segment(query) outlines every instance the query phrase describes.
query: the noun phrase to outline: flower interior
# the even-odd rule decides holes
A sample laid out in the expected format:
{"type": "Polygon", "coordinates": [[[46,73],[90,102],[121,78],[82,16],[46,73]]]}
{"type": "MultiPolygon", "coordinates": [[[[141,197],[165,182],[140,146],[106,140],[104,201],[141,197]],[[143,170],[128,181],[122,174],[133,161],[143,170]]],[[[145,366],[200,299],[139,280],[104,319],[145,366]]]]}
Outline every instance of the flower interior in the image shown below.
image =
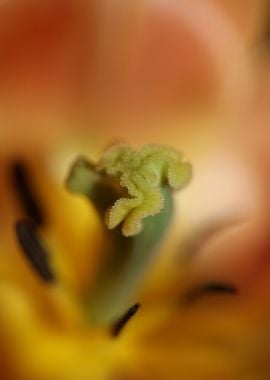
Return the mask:
{"type": "MultiPolygon", "coordinates": [[[[75,300],[90,326],[113,326],[113,335],[118,335],[122,328],[132,316],[136,313],[140,306],[139,302],[135,299],[138,289],[150,266],[158,252],[159,245],[166,235],[173,213],[173,202],[172,191],[181,189],[191,180],[191,164],[183,160],[181,153],[166,146],[154,145],[147,145],[136,151],[126,145],[116,145],[109,148],[96,163],[84,157],[80,157],[75,161],[68,174],[66,182],[66,189],[77,197],[86,197],[96,210],[101,220],[105,239],[105,243],[101,257],[101,262],[93,279],[89,279],[89,285],[84,293],[75,300]]],[[[16,164],[14,168],[15,180],[27,212],[30,218],[19,220],[16,225],[16,231],[19,243],[29,262],[44,282],[53,283],[58,281],[51,264],[50,256],[39,233],[39,229],[42,219],[34,198],[29,188],[23,168],[16,164]]]]}

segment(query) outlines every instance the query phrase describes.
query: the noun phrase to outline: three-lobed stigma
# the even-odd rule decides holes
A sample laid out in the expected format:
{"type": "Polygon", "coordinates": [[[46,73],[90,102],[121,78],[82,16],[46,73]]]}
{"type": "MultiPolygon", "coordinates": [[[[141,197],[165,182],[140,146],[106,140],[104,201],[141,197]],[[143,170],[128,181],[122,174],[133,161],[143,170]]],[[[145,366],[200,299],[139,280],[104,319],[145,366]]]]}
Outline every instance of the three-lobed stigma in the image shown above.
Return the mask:
{"type": "Polygon", "coordinates": [[[107,150],[97,166],[97,170],[118,179],[120,186],[126,190],[126,195],[119,198],[108,210],[106,214],[105,222],[108,228],[113,229],[123,222],[122,232],[125,237],[137,235],[142,229],[142,220],[147,217],[156,215],[164,208],[164,194],[161,186],[168,185],[174,189],[179,189],[186,185],[191,179],[191,164],[187,162],[183,161],[181,153],[169,147],[158,145],[147,145],[137,151],[126,145],[116,145],[107,150]]]}

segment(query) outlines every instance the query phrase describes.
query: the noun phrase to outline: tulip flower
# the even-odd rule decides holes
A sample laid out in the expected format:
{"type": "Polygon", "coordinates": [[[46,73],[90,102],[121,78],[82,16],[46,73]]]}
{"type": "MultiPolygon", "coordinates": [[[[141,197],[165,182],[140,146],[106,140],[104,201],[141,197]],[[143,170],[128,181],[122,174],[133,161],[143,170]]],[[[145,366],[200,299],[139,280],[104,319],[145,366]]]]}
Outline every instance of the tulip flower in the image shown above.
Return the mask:
{"type": "Polygon", "coordinates": [[[239,168],[239,156],[234,160],[234,143],[228,121],[241,119],[249,100],[254,78],[250,47],[259,41],[267,1],[207,1],[202,2],[163,0],[128,1],[124,2],[67,0],[15,1],[0,2],[0,45],[3,56],[0,63],[1,132],[0,219],[0,378],[7,380],[146,380],[267,379],[269,368],[267,356],[269,342],[267,281],[265,277],[254,286],[248,286],[264,265],[257,262],[258,253],[267,250],[267,229],[254,210],[258,209],[257,178],[245,164],[239,168]],[[122,139],[132,144],[116,144],[99,154],[100,146],[122,139]]]}

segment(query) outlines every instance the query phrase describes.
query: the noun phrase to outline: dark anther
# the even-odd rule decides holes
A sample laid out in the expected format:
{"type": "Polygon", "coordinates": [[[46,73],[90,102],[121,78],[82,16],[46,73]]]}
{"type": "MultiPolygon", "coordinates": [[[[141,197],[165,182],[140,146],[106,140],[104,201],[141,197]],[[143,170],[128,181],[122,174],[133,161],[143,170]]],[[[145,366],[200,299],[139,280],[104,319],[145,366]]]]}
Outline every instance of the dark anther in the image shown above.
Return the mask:
{"type": "Polygon", "coordinates": [[[112,336],[115,337],[119,336],[122,330],[128,322],[137,312],[141,306],[139,303],[137,303],[129,309],[128,310],[118,322],[113,326],[112,331],[112,336]]]}
{"type": "Polygon", "coordinates": [[[185,294],[184,299],[184,303],[191,303],[202,297],[202,296],[214,294],[221,295],[234,295],[238,292],[237,291],[236,287],[232,285],[224,283],[205,283],[207,284],[200,285],[194,288],[185,294]]]}
{"type": "Polygon", "coordinates": [[[32,266],[42,279],[46,282],[53,282],[55,278],[53,273],[49,265],[48,258],[48,254],[41,242],[37,232],[37,229],[33,222],[26,220],[21,220],[16,223],[16,232],[18,241],[26,257],[32,266]]]}
{"type": "Polygon", "coordinates": [[[24,163],[20,161],[15,161],[11,166],[11,178],[13,185],[14,189],[27,217],[31,218],[36,224],[40,225],[44,223],[44,213],[38,201],[38,198],[34,187],[32,183],[28,169],[24,164],[24,163]]]}

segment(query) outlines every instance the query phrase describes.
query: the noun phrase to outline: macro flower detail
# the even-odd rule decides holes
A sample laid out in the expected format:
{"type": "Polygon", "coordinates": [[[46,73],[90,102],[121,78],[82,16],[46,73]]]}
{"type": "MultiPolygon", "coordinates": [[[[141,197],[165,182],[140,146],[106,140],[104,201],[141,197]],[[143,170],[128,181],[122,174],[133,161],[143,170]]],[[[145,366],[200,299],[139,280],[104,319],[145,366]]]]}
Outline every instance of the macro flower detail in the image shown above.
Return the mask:
{"type": "Polygon", "coordinates": [[[270,380],[270,316],[269,165],[270,35],[269,0],[143,1],[17,0],[0,2],[1,89],[0,244],[0,380],[270,380]]]}

